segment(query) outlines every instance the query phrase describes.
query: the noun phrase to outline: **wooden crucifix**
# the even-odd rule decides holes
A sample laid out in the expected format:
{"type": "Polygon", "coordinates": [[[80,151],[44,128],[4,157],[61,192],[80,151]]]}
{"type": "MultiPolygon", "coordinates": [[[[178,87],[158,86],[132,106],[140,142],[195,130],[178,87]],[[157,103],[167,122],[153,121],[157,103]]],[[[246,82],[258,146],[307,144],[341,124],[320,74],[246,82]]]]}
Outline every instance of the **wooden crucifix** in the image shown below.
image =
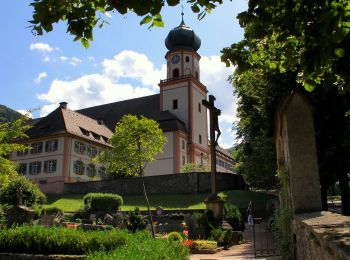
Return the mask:
{"type": "Polygon", "coordinates": [[[214,101],[217,99],[212,95],[209,95],[209,101],[205,100],[202,100],[202,104],[209,110],[210,134],[210,143],[211,165],[211,193],[216,196],[216,182],[215,178],[216,168],[216,148],[218,139],[221,134],[221,132],[219,128],[218,117],[221,113],[221,110],[217,109],[214,105],[214,101]]]}

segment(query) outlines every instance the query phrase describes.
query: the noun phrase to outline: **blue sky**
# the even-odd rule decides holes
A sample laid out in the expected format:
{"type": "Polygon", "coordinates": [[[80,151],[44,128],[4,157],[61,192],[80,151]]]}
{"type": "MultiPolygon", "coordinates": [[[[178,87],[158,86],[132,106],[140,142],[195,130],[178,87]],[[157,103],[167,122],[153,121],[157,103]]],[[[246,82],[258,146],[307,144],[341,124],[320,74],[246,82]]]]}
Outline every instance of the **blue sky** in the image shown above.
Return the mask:
{"type": "MultiPolygon", "coordinates": [[[[0,103],[16,110],[35,110],[32,117],[37,117],[45,115],[57,107],[59,102],[64,101],[68,102],[68,108],[75,109],[137,97],[159,92],[157,84],[159,80],[165,78],[165,55],[167,50],[164,44],[164,40],[170,30],[178,25],[181,20],[181,7],[165,7],[162,13],[165,27],[148,30],[147,26],[139,26],[141,18],[131,13],[123,16],[118,13],[112,13],[106,19],[111,23],[100,29],[96,28],[94,32],[94,41],[90,44],[90,48],[86,49],[78,42],[73,42],[73,37],[67,34],[63,23],[54,26],[54,31],[42,36],[34,36],[28,27],[32,13],[32,9],[29,5],[30,1],[5,1],[2,6],[5,11],[0,17],[0,24],[2,29],[0,45],[1,52],[0,67],[1,88],[0,103]]],[[[198,52],[202,57],[200,65],[201,69],[201,81],[217,99],[217,106],[223,111],[219,121],[222,133],[219,143],[226,148],[231,146],[234,142],[234,135],[231,130],[232,123],[236,118],[235,114],[236,100],[232,94],[232,87],[227,81],[227,77],[233,72],[234,68],[226,68],[224,64],[220,62],[220,50],[225,47],[243,38],[243,31],[239,26],[236,16],[240,12],[246,9],[246,0],[234,0],[225,2],[202,20],[198,21],[196,15],[192,13],[184,1],[185,13],[184,17],[186,24],[192,28],[201,39],[202,44],[198,52]]]]}

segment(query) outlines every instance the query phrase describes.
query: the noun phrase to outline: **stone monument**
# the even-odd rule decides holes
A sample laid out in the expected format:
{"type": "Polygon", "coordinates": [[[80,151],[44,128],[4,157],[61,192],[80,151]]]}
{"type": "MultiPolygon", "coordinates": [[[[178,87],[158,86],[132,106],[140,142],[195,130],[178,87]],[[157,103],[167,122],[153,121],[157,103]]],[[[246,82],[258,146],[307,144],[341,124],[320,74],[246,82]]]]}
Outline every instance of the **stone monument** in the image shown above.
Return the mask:
{"type": "Polygon", "coordinates": [[[291,201],[291,207],[294,213],[300,213],[317,211],[321,211],[321,196],[320,185],[314,128],[313,113],[313,106],[301,90],[296,89],[282,101],[277,110],[275,129],[275,137],[277,156],[278,171],[284,171],[289,182],[289,194],[291,201]]]}

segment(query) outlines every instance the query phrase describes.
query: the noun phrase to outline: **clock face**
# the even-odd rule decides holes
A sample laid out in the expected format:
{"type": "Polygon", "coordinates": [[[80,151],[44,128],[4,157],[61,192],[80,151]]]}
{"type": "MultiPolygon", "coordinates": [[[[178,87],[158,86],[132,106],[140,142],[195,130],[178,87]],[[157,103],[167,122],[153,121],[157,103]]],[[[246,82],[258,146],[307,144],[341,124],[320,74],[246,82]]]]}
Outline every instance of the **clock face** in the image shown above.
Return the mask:
{"type": "Polygon", "coordinates": [[[179,55],[176,55],[172,56],[171,60],[173,64],[177,64],[180,60],[180,56],[179,55]]]}

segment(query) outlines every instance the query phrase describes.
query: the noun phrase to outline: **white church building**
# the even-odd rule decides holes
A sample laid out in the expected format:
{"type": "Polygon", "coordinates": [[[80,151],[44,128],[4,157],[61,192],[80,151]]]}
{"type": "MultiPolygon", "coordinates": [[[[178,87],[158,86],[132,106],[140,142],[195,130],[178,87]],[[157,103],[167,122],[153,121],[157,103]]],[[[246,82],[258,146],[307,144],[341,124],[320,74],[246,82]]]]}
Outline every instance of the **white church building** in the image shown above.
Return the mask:
{"type": "MultiPolygon", "coordinates": [[[[64,183],[99,180],[105,176],[106,167],[95,163],[91,160],[99,151],[110,147],[108,140],[113,134],[116,125],[123,115],[127,114],[140,115],[156,120],[168,140],[162,154],[157,155],[156,160],[145,168],[146,176],[173,174],[181,173],[182,166],[188,163],[193,163],[208,166],[210,159],[210,150],[208,138],[208,123],[207,108],[202,105],[202,100],[207,98],[207,87],[200,82],[200,69],[199,62],[201,57],[197,52],[201,44],[200,38],[182,20],[181,24],[170,31],[165,40],[165,44],[168,50],[165,56],[167,63],[167,78],[159,80],[160,93],[154,95],[96,106],[75,111],[69,110],[69,104],[62,102],[57,109],[46,116],[31,121],[32,127],[27,132],[29,139],[23,140],[33,148],[26,152],[18,152],[11,155],[12,160],[19,163],[19,172],[38,183],[44,192],[59,192],[63,190],[64,183]]],[[[217,146],[217,171],[231,173],[233,160],[229,152],[217,146]]]]}

